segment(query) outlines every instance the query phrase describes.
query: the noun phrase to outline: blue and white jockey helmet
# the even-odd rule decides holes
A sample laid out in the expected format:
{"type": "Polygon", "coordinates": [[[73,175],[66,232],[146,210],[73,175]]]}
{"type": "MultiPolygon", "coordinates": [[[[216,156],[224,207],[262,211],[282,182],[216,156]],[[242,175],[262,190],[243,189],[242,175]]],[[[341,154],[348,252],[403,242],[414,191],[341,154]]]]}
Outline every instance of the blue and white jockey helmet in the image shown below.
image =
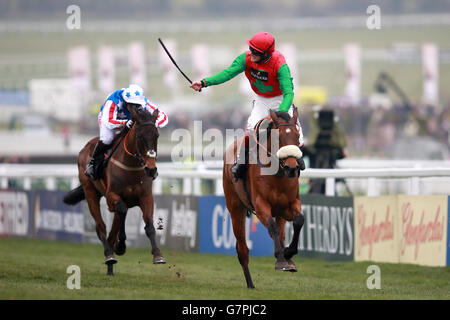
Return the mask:
{"type": "Polygon", "coordinates": [[[122,91],[122,96],[125,102],[145,106],[146,102],[147,101],[142,88],[138,85],[134,84],[130,84],[128,87],[124,88],[123,93],[122,91]]]}

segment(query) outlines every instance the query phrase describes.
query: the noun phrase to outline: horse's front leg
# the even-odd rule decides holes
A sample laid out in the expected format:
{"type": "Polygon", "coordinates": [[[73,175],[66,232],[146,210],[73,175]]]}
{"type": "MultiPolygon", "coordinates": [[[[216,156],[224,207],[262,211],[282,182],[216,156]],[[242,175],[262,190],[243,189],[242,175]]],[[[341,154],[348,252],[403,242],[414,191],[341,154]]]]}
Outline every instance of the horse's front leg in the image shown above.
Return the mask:
{"type": "Polygon", "coordinates": [[[154,203],[152,194],[148,195],[140,199],[140,207],[143,213],[143,218],[145,225],[145,230],[146,234],[150,241],[152,248],[151,252],[153,256],[153,264],[162,264],[167,263],[161,253],[156,241],[156,231],[154,225],[153,219],[154,209],[154,203]]]}
{"type": "Polygon", "coordinates": [[[115,246],[117,242],[118,234],[120,226],[120,222],[119,217],[117,214],[114,214],[114,217],[110,232],[109,232],[107,241],[108,241],[110,248],[114,248],[112,249],[115,250],[115,246]]]}
{"type": "Polygon", "coordinates": [[[259,198],[256,202],[255,208],[257,217],[261,222],[268,229],[270,237],[272,238],[274,245],[274,255],[277,260],[275,266],[275,270],[289,270],[289,265],[284,256],[284,247],[280,241],[280,230],[271,213],[271,209],[270,205],[266,203],[263,199],[259,198]]]}
{"type": "Polygon", "coordinates": [[[290,245],[284,249],[284,257],[289,263],[291,267],[290,271],[297,271],[295,265],[292,261],[291,258],[298,253],[298,245],[300,232],[302,227],[304,223],[304,217],[301,211],[301,206],[300,201],[298,198],[294,203],[291,208],[293,225],[293,236],[290,245]]]}

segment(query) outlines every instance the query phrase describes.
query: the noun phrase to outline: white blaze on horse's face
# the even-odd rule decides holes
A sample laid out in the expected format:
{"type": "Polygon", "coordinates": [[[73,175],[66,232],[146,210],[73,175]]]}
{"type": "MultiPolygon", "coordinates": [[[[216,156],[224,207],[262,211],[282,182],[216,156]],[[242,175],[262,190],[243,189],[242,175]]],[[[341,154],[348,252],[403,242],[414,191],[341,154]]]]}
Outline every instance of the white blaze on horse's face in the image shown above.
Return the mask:
{"type": "Polygon", "coordinates": [[[302,157],[302,153],[300,149],[297,145],[289,145],[282,147],[278,150],[276,154],[279,159],[285,159],[289,157],[296,157],[294,158],[299,159],[302,157]]]}
{"type": "Polygon", "coordinates": [[[151,158],[156,158],[156,152],[154,150],[150,150],[147,152],[147,156],[151,158]]]}

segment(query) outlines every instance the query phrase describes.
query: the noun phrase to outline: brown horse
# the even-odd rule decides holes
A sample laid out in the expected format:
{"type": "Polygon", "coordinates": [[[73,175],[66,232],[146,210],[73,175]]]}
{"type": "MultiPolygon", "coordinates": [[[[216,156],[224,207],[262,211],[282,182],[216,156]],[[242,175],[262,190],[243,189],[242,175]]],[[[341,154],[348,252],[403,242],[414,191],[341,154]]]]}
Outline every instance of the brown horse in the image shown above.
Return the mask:
{"type": "MultiPolygon", "coordinates": [[[[249,161],[244,180],[236,181],[230,169],[235,161],[239,143],[246,143],[251,137],[247,135],[243,138],[237,139],[227,150],[224,157],[223,184],[227,207],[230,213],[235,237],[237,241],[236,246],[239,261],[242,267],[248,288],[255,288],[248,268],[249,256],[249,250],[247,246],[245,234],[245,220],[248,213],[253,211],[262,224],[266,227],[274,243],[274,254],[276,258],[275,269],[296,272],[297,268],[291,259],[297,252],[300,231],[304,222],[299,194],[299,167],[296,159],[302,156],[298,146],[299,132],[296,126],[298,111],[295,107],[292,119],[287,112],[270,111],[269,125],[266,132],[267,148],[261,142],[264,136],[263,131],[256,128],[255,132],[260,135],[253,138],[258,148],[256,161],[249,161]],[[289,247],[284,248],[284,228],[286,221],[293,221],[294,234],[289,247]],[[260,160],[265,157],[272,161],[276,161],[276,170],[271,174],[267,174],[267,166],[263,166],[260,160]],[[272,142],[278,142],[279,150],[272,150],[272,142]]],[[[250,157],[255,148],[250,147],[250,157]]]]}
{"type": "Polygon", "coordinates": [[[101,179],[93,181],[84,174],[86,165],[89,161],[98,138],[91,139],[80,152],[78,158],[78,174],[81,186],[69,192],[64,198],[64,202],[68,204],[75,204],[82,200],[86,199],[91,214],[95,221],[97,234],[104,247],[105,263],[108,267],[107,275],[113,275],[113,265],[118,262],[114,256],[114,252],[118,255],[123,255],[126,250],[125,222],[128,208],[139,206],[142,211],[146,234],[151,243],[154,264],[166,263],[155,241],[155,231],[153,220],[154,202],[152,192],[152,181],[157,177],[156,159],[157,141],[159,134],[155,122],[158,115],[158,109],[151,114],[142,108],[135,105],[129,105],[128,109],[132,116],[134,124],[125,136],[120,137],[116,143],[107,165],[103,170],[101,179]],[[109,211],[114,212],[113,222],[108,238],[106,227],[101,215],[99,202],[103,195],[106,199],[109,211]]]}

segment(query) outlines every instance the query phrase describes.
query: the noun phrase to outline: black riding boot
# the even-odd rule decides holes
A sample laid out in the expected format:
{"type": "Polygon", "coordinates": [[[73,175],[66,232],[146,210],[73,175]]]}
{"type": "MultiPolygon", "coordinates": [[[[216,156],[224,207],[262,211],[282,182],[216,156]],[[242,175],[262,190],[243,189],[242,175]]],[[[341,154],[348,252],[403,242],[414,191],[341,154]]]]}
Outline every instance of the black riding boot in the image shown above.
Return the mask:
{"type": "Polygon", "coordinates": [[[100,178],[100,174],[99,170],[102,164],[105,157],[104,153],[108,150],[109,146],[109,145],[104,144],[101,140],[99,140],[96,145],[93,152],[92,157],[90,161],[87,165],[85,173],[87,176],[94,180],[98,180],[100,178]]]}
{"type": "Polygon", "coordinates": [[[236,181],[241,178],[244,178],[246,163],[246,151],[245,140],[244,140],[241,145],[237,156],[236,162],[231,169],[231,171],[235,177],[235,181],[236,181]]]}

